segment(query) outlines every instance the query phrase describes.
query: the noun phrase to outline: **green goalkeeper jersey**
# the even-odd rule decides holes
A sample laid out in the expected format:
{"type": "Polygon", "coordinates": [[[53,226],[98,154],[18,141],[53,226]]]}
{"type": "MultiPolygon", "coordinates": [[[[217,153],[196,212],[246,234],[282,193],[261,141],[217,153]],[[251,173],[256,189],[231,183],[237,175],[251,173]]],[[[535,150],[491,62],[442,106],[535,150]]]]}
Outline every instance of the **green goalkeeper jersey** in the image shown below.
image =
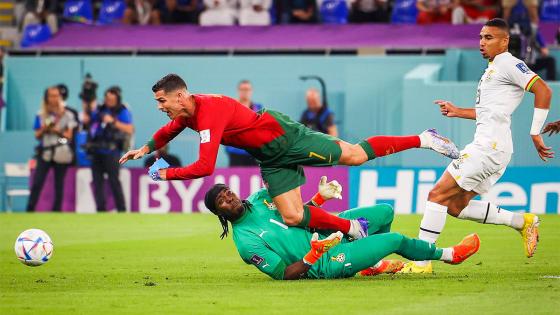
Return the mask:
{"type": "MultiPolygon", "coordinates": [[[[276,279],[283,279],[285,268],[291,264],[301,260],[310,249],[310,241],[313,234],[307,229],[296,227],[290,227],[284,224],[282,217],[276,208],[269,194],[265,188],[247,198],[251,205],[238,220],[232,223],[233,229],[233,240],[242,259],[248,264],[253,264],[261,271],[276,279]]],[[[311,278],[323,278],[321,267],[328,255],[323,255],[319,261],[313,265],[307,274],[311,278]]]]}
{"type": "MultiPolygon", "coordinates": [[[[345,210],[338,217],[352,219],[364,218],[368,220],[368,237],[351,242],[343,238],[340,244],[332,248],[319,259],[310,269],[306,276],[310,278],[336,278],[351,277],[359,271],[375,265],[379,261],[390,254],[395,253],[412,260],[439,260],[444,252],[428,242],[409,238],[398,233],[390,233],[394,212],[391,206],[383,204],[345,210]]],[[[284,224],[281,216],[272,202],[269,193],[264,189],[250,196],[248,200],[252,206],[247,207],[244,213],[232,226],[234,242],[242,259],[248,264],[253,264],[261,271],[275,279],[283,279],[286,267],[302,259],[310,249],[310,242],[312,234],[309,230],[297,227],[289,227],[284,224]]],[[[328,236],[328,232],[320,236],[321,240],[328,236]]]]}

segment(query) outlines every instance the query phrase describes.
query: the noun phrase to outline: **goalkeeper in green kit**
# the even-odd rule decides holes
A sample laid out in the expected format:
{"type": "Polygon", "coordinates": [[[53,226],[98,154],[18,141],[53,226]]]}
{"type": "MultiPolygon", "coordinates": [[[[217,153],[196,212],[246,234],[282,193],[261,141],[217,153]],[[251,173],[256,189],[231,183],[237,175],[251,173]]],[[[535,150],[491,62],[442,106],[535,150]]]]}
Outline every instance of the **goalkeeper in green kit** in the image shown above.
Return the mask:
{"type": "MultiPolygon", "coordinates": [[[[368,220],[368,236],[354,241],[343,237],[342,232],[320,231],[313,233],[307,228],[287,226],[283,221],[266,189],[253,194],[246,200],[242,200],[225,185],[216,183],[205,195],[205,206],[219,218],[223,229],[222,238],[228,235],[230,222],[232,226],[234,242],[242,259],[248,264],[252,264],[275,280],[293,280],[303,278],[338,278],[351,277],[359,272],[363,275],[374,275],[382,273],[394,273],[400,270],[405,263],[397,260],[382,260],[386,256],[395,253],[411,260],[440,260],[452,264],[459,264],[478,251],[481,242],[476,234],[467,235],[458,245],[447,248],[438,248],[433,244],[421,240],[409,238],[399,233],[390,232],[394,214],[392,207],[385,204],[351,209],[343,212],[338,216],[348,219],[364,218],[368,220]]],[[[342,187],[335,181],[327,183],[326,177],[322,177],[319,186],[319,191],[309,203],[316,206],[325,201],[334,198],[341,198],[342,187]]]]}

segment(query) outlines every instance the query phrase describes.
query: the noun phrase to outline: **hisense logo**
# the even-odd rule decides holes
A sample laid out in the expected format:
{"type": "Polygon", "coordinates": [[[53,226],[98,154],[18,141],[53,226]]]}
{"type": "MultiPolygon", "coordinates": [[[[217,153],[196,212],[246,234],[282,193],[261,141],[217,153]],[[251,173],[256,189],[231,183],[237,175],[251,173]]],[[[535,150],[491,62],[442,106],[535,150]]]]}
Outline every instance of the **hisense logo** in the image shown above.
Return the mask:
{"type": "MultiPolygon", "coordinates": [[[[387,169],[379,170],[367,169],[359,171],[359,176],[357,206],[366,206],[384,202],[393,204],[396,213],[422,213],[429,193],[439,176],[434,169],[387,169]],[[380,184],[389,182],[392,184],[380,184]]],[[[560,180],[539,182],[538,178],[531,177],[532,183],[523,185],[522,183],[529,181],[529,177],[519,174],[515,174],[516,182],[501,180],[491,188],[489,192],[483,195],[481,199],[493,202],[506,209],[536,213],[545,213],[547,208],[551,212],[560,213],[560,180]]],[[[519,171],[513,169],[508,172],[519,171]]]]}

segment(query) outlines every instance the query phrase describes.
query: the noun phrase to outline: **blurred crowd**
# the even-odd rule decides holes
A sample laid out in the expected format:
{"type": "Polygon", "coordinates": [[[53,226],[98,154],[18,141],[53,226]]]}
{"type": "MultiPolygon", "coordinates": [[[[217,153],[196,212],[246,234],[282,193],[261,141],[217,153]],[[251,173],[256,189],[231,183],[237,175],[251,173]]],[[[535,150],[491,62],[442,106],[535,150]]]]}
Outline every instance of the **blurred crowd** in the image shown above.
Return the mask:
{"type": "Polygon", "coordinates": [[[57,33],[59,23],[64,20],[91,23],[98,20],[104,24],[115,23],[146,25],[173,24],[228,25],[312,24],[317,23],[373,23],[406,22],[398,15],[410,15],[419,24],[442,23],[454,24],[475,23],[483,23],[495,17],[503,17],[508,20],[519,11],[525,11],[533,26],[539,23],[539,7],[544,6],[553,11],[560,8],[556,0],[526,0],[69,0],[65,1],[53,0],[18,0],[21,9],[16,11],[16,18],[21,26],[38,23],[48,24],[53,33],[57,33]]]}

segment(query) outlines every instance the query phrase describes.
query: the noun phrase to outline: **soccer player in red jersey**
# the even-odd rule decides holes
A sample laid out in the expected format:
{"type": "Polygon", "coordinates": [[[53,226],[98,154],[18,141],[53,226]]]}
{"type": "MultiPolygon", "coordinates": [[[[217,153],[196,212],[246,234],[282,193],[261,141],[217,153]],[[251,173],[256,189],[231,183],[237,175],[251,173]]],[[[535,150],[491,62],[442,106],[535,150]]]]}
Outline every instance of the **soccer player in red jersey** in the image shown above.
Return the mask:
{"type": "MultiPolygon", "coordinates": [[[[351,144],[334,137],[313,131],[283,114],[275,111],[264,109],[256,113],[227,96],[207,94],[190,94],[184,81],[178,75],[170,74],[162,78],[152,87],[159,110],[166,113],[172,121],[160,128],[147,143],[139,149],[128,151],[120,160],[120,164],[132,159],[138,159],[164,146],[187,127],[196,131],[200,134],[199,160],[185,167],[160,169],[155,175],[158,180],[184,180],[205,177],[213,173],[220,144],[244,149],[258,160],[263,180],[286,225],[341,231],[353,238],[358,239],[367,236],[367,219],[349,220],[332,215],[316,206],[303,204],[299,187],[306,182],[302,166],[360,165],[369,160],[413,148],[426,148],[434,150],[451,158],[458,158],[458,149],[451,141],[432,130],[426,130],[421,135],[405,136],[377,136],[371,137],[357,144],[351,144]]],[[[320,198],[316,198],[315,203],[320,204],[320,198]]]]}

